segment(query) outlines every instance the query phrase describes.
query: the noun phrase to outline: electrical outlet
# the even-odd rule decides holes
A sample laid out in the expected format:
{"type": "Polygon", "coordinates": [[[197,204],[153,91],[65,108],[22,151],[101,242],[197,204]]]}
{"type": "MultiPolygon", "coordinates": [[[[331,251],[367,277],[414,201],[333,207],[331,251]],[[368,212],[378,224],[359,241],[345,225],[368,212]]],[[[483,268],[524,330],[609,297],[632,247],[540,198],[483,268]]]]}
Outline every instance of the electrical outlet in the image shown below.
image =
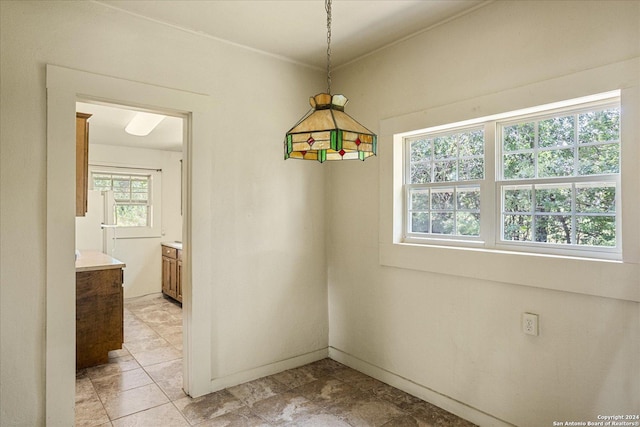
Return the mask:
{"type": "Polygon", "coordinates": [[[526,313],[526,312],[522,314],[522,329],[524,333],[529,335],[538,336],[539,331],[538,330],[538,315],[533,313],[526,313]]]}

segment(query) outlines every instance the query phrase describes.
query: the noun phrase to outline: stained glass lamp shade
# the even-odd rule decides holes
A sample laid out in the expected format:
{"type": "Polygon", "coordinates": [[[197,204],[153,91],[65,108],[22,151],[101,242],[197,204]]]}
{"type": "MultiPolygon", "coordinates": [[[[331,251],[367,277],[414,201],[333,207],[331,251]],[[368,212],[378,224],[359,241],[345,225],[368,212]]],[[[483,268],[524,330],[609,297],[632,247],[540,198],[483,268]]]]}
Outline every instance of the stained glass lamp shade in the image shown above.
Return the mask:
{"type": "Polygon", "coordinates": [[[287,132],[284,143],[285,159],[291,158],[323,162],[329,160],[347,160],[356,159],[363,160],[377,153],[377,136],[344,112],[344,107],[348,100],[344,95],[331,95],[327,93],[322,93],[310,98],[311,110],[291,129],[287,132]]]}

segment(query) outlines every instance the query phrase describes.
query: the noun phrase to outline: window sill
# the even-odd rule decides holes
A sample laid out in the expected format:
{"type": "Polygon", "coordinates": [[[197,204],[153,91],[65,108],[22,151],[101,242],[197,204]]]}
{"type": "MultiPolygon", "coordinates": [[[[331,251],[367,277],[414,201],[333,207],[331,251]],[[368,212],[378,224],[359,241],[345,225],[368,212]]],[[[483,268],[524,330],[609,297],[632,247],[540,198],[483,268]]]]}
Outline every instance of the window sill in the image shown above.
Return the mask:
{"type": "Polygon", "coordinates": [[[445,246],[422,245],[407,243],[379,243],[380,263],[385,266],[401,268],[519,285],[631,301],[640,302],[640,264],[625,263],[617,261],[591,259],[472,248],[464,248],[445,246]]]}

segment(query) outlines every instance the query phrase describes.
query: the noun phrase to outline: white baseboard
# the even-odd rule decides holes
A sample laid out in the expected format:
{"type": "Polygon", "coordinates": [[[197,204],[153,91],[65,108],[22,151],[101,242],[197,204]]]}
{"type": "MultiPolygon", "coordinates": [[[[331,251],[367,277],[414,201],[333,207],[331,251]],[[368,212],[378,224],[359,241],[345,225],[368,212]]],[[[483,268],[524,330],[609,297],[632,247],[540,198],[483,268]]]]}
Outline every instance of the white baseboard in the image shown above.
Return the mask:
{"type": "Polygon", "coordinates": [[[275,374],[286,370],[291,369],[320,360],[328,357],[328,347],[320,350],[297,356],[284,360],[232,374],[211,380],[211,392],[220,390],[260,378],[275,374]]]}
{"type": "Polygon", "coordinates": [[[421,385],[388,371],[357,358],[333,347],[329,347],[329,357],[334,360],[372,377],[430,403],[471,422],[484,427],[513,427],[513,424],[506,422],[440,393],[425,386],[421,385]]]}

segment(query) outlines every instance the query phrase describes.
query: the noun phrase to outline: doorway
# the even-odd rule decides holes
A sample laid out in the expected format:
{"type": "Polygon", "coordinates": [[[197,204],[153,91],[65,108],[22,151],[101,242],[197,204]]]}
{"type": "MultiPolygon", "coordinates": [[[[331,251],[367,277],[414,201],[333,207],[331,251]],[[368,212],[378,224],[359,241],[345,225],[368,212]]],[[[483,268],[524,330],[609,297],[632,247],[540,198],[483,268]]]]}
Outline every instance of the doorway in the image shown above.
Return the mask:
{"type": "Polygon", "coordinates": [[[185,117],[167,115],[163,112],[134,109],[130,107],[87,100],[76,101],[76,113],[88,115],[88,199],[86,215],[76,217],[76,249],[80,251],[99,251],[127,264],[125,271],[124,299],[160,292],[162,280],[161,273],[161,245],[165,244],[181,248],[182,240],[182,185],[183,132],[185,117]],[[147,118],[157,119],[144,132],[132,131],[129,126],[147,118]]]}
{"type": "MultiPolygon", "coordinates": [[[[182,185],[183,123],[187,117],[169,116],[164,112],[140,110],[124,106],[82,99],[76,102],[76,113],[82,122],[87,147],[88,159],[86,202],[84,215],[76,216],[75,248],[78,261],[84,265],[96,255],[126,266],[121,276],[124,282],[117,298],[120,306],[124,301],[124,316],[103,298],[98,301],[86,295],[81,306],[84,314],[75,313],[85,333],[76,332],[76,351],[83,362],[75,369],[104,364],[109,350],[109,364],[134,367],[133,359],[142,367],[172,361],[180,383],[182,377],[181,362],[183,355],[181,294],[166,288],[165,247],[176,256],[180,267],[182,262],[182,185]],[[164,298],[169,298],[169,304],[151,304],[164,298]],[[147,323],[151,327],[143,328],[141,322],[147,323]],[[95,303],[104,308],[97,311],[95,303]],[[104,340],[111,336],[112,344],[104,340]],[[115,337],[122,331],[122,339],[115,337]]],[[[182,284],[181,268],[176,269],[173,260],[172,283],[182,284]]],[[[96,286],[92,285],[85,292],[95,292],[96,286]]]]}
{"type": "Polygon", "coordinates": [[[75,185],[75,112],[77,99],[86,99],[150,110],[186,117],[184,129],[183,176],[183,231],[185,258],[183,265],[184,388],[187,393],[195,397],[208,393],[211,387],[211,315],[207,309],[210,302],[211,291],[208,285],[206,264],[200,260],[208,256],[207,236],[192,232],[193,228],[205,230],[211,229],[203,216],[192,214],[209,205],[208,193],[194,188],[194,175],[207,180],[209,172],[206,160],[210,154],[207,144],[197,144],[211,134],[209,117],[210,105],[209,96],[55,66],[47,64],[47,196],[46,233],[47,237],[46,298],[46,335],[45,390],[47,423],[54,425],[72,425],[74,417],[75,373],[75,272],[73,257],[68,256],[75,251],[75,196],[67,190],[75,185]],[[200,155],[192,156],[196,147],[200,155]]]}

